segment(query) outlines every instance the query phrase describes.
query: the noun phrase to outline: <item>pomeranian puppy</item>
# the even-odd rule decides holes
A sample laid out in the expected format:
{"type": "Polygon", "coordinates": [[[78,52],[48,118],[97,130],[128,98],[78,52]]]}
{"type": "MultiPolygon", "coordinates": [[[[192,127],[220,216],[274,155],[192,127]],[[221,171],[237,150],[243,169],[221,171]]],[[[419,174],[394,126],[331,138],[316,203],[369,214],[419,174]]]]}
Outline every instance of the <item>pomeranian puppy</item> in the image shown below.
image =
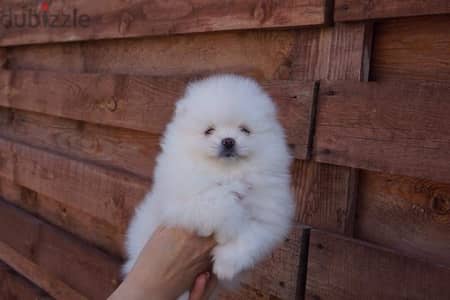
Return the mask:
{"type": "Polygon", "coordinates": [[[184,97],[177,102],[174,117],[167,127],[161,144],[162,150],[157,159],[153,187],[138,208],[128,228],[126,246],[128,258],[123,270],[125,274],[129,272],[144,246],[159,225],[185,228],[205,237],[213,234],[218,244],[213,251],[213,271],[220,280],[230,280],[242,271],[252,266],[273,250],[288,234],[293,213],[289,168],[291,159],[283,130],[277,119],[275,106],[271,99],[254,80],[236,75],[216,75],[188,85],[184,97]]]}

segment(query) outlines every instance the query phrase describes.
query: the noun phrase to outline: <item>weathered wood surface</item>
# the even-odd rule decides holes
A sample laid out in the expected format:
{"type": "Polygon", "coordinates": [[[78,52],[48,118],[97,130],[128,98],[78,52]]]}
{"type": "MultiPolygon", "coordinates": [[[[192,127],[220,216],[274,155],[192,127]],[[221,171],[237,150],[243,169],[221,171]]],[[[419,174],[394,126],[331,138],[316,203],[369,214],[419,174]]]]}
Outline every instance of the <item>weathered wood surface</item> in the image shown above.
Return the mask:
{"type": "MultiPolygon", "coordinates": [[[[144,131],[155,134],[161,134],[172,115],[175,101],[183,94],[187,79],[156,77],[65,73],[25,71],[1,71],[0,76],[0,106],[26,110],[62,117],[107,125],[144,131]]],[[[279,117],[287,132],[288,140],[294,147],[295,156],[302,159],[306,158],[308,154],[310,127],[315,86],[315,82],[287,81],[282,80],[262,82],[263,86],[274,99],[278,105],[279,117]]]]}
{"type": "Polygon", "coordinates": [[[16,272],[2,262],[0,262],[0,293],[1,299],[9,300],[18,299],[48,300],[52,298],[29,281],[21,276],[16,272]]]}
{"type": "Polygon", "coordinates": [[[306,299],[375,299],[422,299],[445,300],[450,298],[450,289],[448,285],[450,281],[450,269],[440,265],[436,265],[412,258],[378,247],[366,243],[316,230],[311,230],[308,264],[307,289],[306,299]]]}
{"type": "Polygon", "coordinates": [[[427,180],[403,176],[385,174],[365,171],[361,173],[360,190],[355,228],[355,237],[394,249],[404,254],[422,258],[440,264],[450,266],[450,243],[449,239],[450,229],[450,184],[439,183],[427,180]]]}
{"type": "Polygon", "coordinates": [[[43,289],[47,291],[51,296],[58,299],[81,300],[86,300],[88,299],[58,279],[43,271],[41,267],[31,262],[26,258],[17,253],[10,247],[6,244],[0,241],[0,259],[8,262],[8,265],[43,289]]]}
{"type": "Polygon", "coordinates": [[[37,113],[8,108],[0,107],[0,135],[8,138],[34,146],[39,147],[81,160],[132,173],[149,179],[152,175],[156,156],[159,151],[160,136],[138,131],[99,125],[37,113]]]}
{"type": "Polygon", "coordinates": [[[94,212],[88,212],[84,211],[77,206],[69,202],[65,197],[57,200],[43,195],[23,186],[20,186],[7,179],[0,177],[0,196],[8,202],[25,210],[40,218],[76,235],[81,239],[85,240],[114,255],[119,256],[124,256],[124,250],[123,246],[124,240],[123,230],[117,229],[117,224],[113,224],[102,219],[94,212]]]}
{"type": "Polygon", "coordinates": [[[319,93],[315,143],[313,154],[315,160],[323,162],[391,173],[402,174],[448,182],[450,181],[450,121],[448,117],[450,110],[450,103],[448,99],[450,92],[450,86],[423,82],[417,83],[358,83],[341,81],[343,82],[322,82],[319,93]]]}
{"type": "MultiPolygon", "coordinates": [[[[369,62],[371,46],[372,28],[371,24],[337,24],[332,28],[326,28],[319,31],[314,29],[302,31],[298,38],[295,60],[292,65],[292,78],[304,80],[320,79],[339,80],[353,80],[358,81],[367,79],[369,71],[369,62]]],[[[314,227],[352,236],[354,220],[354,210],[357,187],[357,170],[346,167],[342,167],[326,164],[320,164],[310,161],[306,162],[297,160],[293,166],[293,186],[297,204],[296,220],[314,227]]]]}
{"type": "Polygon", "coordinates": [[[0,259],[6,262],[11,267],[43,289],[56,299],[105,299],[114,290],[118,283],[117,278],[119,267],[119,261],[95,248],[36,218],[0,200],[0,218],[2,222],[0,229],[0,259]]]}
{"type": "Polygon", "coordinates": [[[450,13],[450,2],[447,0],[429,0],[425,1],[419,0],[373,0],[369,1],[351,0],[336,0],[335,3],[334,16],[334,20],[338,22],[347,21],[355,21],[387,18],[402,17],[428,15],[442,14],[446,14],[450,13]]]}
{"type": "Polygon", "coordinates": [[[293,80],[343,80],[366,81],[369,77],[373,30],[373,25],[370,23],[352,23],[350,24],[337,24],[333,27],[320,29],[306,29],[300,31],[295,43],[291,74],[293,80]]]}
{"type": "Polygon", "coordinates": [[[155,133],[161,133],[171,116],[173,109],[173,105],[182,92],[186,84],[185,80],[161,78],[132,77],[121,75],[109,75],[43,72],[31,71],[5,71],[0,71],[0,106],[21,109],[84,121],[140,130],[155,133]]]}
{"type": "Polygon", "coordinates": [[[3,27],[0,33],[0,46],[85,40],[148,36],[200,32],[243,29],[285,27],[320,25],[327,23],[327,11],[331,1],[323,0],[267,1],[253,0],[238,1],[204,0],[182,1],[171,2],[138,0],[131,4],[118,0],[109,0],[95,1],[79,0],[74,3],[58,2],[51,2],[47,7],[34,3],[24,6],[20,1],[8,0],[1,4],[7,9],[11,9],[13,15],[21,13],[23,8],[27,10],[31,9],[41,15],[41,25],[36,27],[25,26],[21,28],[17,26],[3,27]],[[42,17],[44,13],[48,15],[60,15],[56,20],[57,26],[44,26],[42,17]],[[64,20],[60,12],[70,15],[70,26],[64,26],[64,20]],[[73,17],[76,9],[77,17],[73,17]]]}
{"type": "Polygon", "coordinates": [[[396,80],[423,80],[449,82],[450,78],[449,52],[450,46],[450,31],[443,28],[450,28],[450,15],[444,15],[442,16],[420,17],[392,20],[376,23],[376,33],[374,41],[374,52],[372,64],[372,72],[371,76],[375,81],[396,80]]]}
{"type": "Polygon", "coordinates": [[[297,58],[296,45],[297,36],[303,36],[303,31],[287,30],[268,30],[266,31],[234,31],[187,35],[177,35],[135,39],[103,40],[87,43],[81,42],[32,45],[8,48],[8,68],[46,71],[104,73],[155,76],[188,76],[213,73],[235,72],[249,74],[261,80],[276,79],[290,79],[291,65],[297,58]]]}
{"type": "Polygon", "coordinates": [[[353,234],[355,201],[356,197],[356,191],[358,178],[355,171],[349,168],[326,164],[322,164],[312,161],[295,161],[291,169],[292,174],[293,186],[297,204],[296,209],[296,220],[301,223],[305,223],[314,227],[324,229],[333,232],[349,235],[353,234]]]}
{"type": "Polygon", "coordinates": [[[112,239],[111,243],[115,247],[112,251],[121,252],[124,232],[135,207],[145,194],[149,185],[148,181],[124,173],[106,169],[95,165],[86,163],[22,144],[0,139],[0,175],[18,185],[23,186],[44,196],[62,202],[63,207],[74,209],[73,213],[81,218],[95,217],[81,222],[99,225],[106,223],[101,228],[106,230],[104,240],[112,239]],[[76,210],[82,213],[77,215],[76,210]]]}

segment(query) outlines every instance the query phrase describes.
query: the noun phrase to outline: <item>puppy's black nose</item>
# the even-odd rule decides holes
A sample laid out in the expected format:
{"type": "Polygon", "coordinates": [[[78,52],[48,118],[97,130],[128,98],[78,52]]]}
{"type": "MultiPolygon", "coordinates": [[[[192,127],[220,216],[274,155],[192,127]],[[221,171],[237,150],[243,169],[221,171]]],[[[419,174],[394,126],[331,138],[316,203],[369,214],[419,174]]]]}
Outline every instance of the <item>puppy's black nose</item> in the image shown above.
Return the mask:
{"type": "Polygon", "coordinates": [[[235,143],[235,140],[232,138],[226,138],[224,139],[223,139],[221,143],[222,143],[223,147],[228,150],[230,150],[234,147],[235,143]]]}

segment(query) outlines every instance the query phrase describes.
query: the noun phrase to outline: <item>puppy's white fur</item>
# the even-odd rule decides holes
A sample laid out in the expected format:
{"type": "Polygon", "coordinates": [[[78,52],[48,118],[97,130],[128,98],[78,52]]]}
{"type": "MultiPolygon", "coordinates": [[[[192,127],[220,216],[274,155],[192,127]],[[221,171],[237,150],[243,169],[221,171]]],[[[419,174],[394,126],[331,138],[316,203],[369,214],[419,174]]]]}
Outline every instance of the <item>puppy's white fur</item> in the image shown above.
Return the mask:
{"type": "Polygon", "coordinates": [[[136,211],[128,230],[126,245],[129,259],[124,266],[124,273],[129,272],[145,244],[159,225],[183,227],[204,236],[214,234],[218,243],[213,252],[213,271],[220,279],[229,280],[242,271],[252,266],[270,252],[288,233],[293,212],[293,203],[290,188],[289,164],[291,160],[282,127],[277,120],[275,107],[269,96],[251,79],[234,75],[218,75],[190,84],[182,99],[177,102],[175,114],[165,133],[162,143],[162,151],[157,159],[153,187],[136,211]],[[231,157],[220,156],[223,138],[233,138],[236,142],[236,155],[231,157]],[[213,129],[206,134],[208,127],[213,129]]]}

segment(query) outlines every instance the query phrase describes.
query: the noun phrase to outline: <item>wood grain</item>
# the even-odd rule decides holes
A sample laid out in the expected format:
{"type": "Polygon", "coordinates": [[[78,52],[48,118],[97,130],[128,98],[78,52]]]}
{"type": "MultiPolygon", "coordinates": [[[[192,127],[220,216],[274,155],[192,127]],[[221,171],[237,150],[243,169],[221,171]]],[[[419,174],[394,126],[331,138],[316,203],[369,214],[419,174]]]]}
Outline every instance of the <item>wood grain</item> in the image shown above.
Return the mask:
{"type": "Polygon", "coordinates": [[[135,129],[155,133],[161,133],[171,116],[173,109],[173,105],[182,92],[186,84],[185,80],[149,77],[132,77],[121,75],[109,75],[20,71],[5,71],[0,72],[1,83],[0,90],[0,106],[21,109],[63,117],[119,127],[135,129]]]}
{"type": "Polygon", "coordinates": [[[333,27],[320,29],[307,29],[300,31],[294,47],[295,59],[292,63],[292,79],[301,80],[347,80],[364,81],[368,80],[372,47],[373,23],[352,23],[348,24],[337,24],[333,27]]]}
{"type": "MultiPolygon", "coordinates": [[[[175,101],[183,94],[187,79],[138,76],[86,74],[22,71],[1,71],[0,76],[0,106],[26,110],[62,117],[113,126],[139,130],[155,134],[161,134],[172,115],[175,101]]],[[[315,89],[315,82],[288,81],[263,81],[263,86],[274,99],[278,107],[279,117],[287,132],[288,142],[293,145],[295,158],[305,159],[308,155],[311,112],[315,89]]]]}
{"type": "Polygon", "coordinates": [[[435,263],[450,266],[450,244],[448,238],[450,230],[450,185],[411,177],[392,175],[366,171],[361,173],[359,198],[357,209],[357,221],[355,227],[355,237],[394,249],[404,254],[419,257],[435,263]]]}
{"type": "MultiPolygon", "coordinates": [[[[297,201],[296,214],[296,220],[327,231],[353,236],[353,231],[358,182],[358,170],[350,168],[318,163],[312,161],[304,162],[297,160],[293,163],[292,174],[293,190],[297,201]]],[[[331,28],[324,28],[319,31],[315,30],[302,31],[296,43],[296,58],[292,65],[292,73],[295,79],[304,79],[354,80],[356,81],[367,80],[369,72],[371,51],[371,44],[373,31],[371,24],[337,24],[331,28]]],[[[314,287],[305,286],[299,295],[299,299],[304,299],[306,293],[314,293],[314,287]]],[[[299,281],[306,282],[308,275],[308,271],[299,273],[299,281]]]]}
{"type": "Polygon", "coordinates": [[[307,290],[306,299],[423,299],[448,299],[450,295],[448,284],[450,280],[450,269],[418,260],[378,247],[366,243],[316,230],[311,230],[308,265],[307,290]]]}
{"type": "Polygon", "coordinates": [[[431,83],[412,83],[408,82],[386,83],[322,82],[319,94],[315,144],[313,156],[318,161],[398,174],[402,174],[450,182],[450,168],[448,164],[450,157],[450,122],[448,118],[450,111],[450,104],[447,100],[450,93],[450,86],[431,83]]]}
{"type": "Polygon", "coordinates": [[[32,45],[8,48],[8,68],[15,69],[67,72],[106,73],[136,75],[157,76],[182,76],[203,75],[213,73],[245,73],[261,80],[276,79],[290,79],[291,54],[295,55],[294,47],[296,39],[304,31],[286,30],[242,31],[219,32],[189,35],[178,35],[133,39],[121,39],[92,41],[88,43],[81,42],[32,45]]]}
{"type": "MultiPolygon", "coordinates": [[[[296,160],[292,168],[293,188],[297,203],[296,220],[301,223],[309,224],[314,227],[342,234],[351,235],[353,231],[354,211],[358,177],[356,169],[325,164],[319,164],[311,161],[307,162],[296,160]]],[[[336,27],[317,30],[313,29],[302,31],[296,45],[296,58],[292,65],[292,74],[293,78],[304,80],[320,79],[341,80],[353,80],[358,81],[367,79],[369,70],[368,58],[371,50],[370,43],[372,35],[372,26],[368,24],[336,24],[336,27]]]]}
{"type": "Polygon", "coordinates": [[[20,142],[54,151],[73,158],[132,173],[145,178],[150,178],[152,174],[156,156],[160,150],[159,144],[160,136],[140,131],[116,128],[88,123],[37,113],[0,107],[0,135],[20,142]]]}
{"type": "Polygon", "coordinates": [[[53,297],[62,299],[79,300],[87,300],[87,298],[83,296],[59,280],[45,272],[37,265],[32,263],[25,258],[15,252],[11,247],[0,241],[0,258],[8,263],[11,267],[48,292],[53,297]]]}
{"type": "Polygon", "coordinates": [[[116,228],[116,235],[123,234],[137,204],[144,196],[149,186],[149,182],[133,176],[67,158],[53,153],[3,139],[0,139],[0,175],[19,185],[26,187],[44,196],[62,201],[69,206],[112,225],[116,228]]]}
{"type": "Polygon", "coordinates": [[[0,177],[0,196],[6,201],[29,212],[34,215],[77,236],[81,239],[85,240],[95,245],[103,250],[116,256],[125,256],[123,244],[124,244],[124,236],[122,231],[118,230],[117,225],[99,218],[94,212],[86,212],[64,198],[57,200],[43,195],[23,186],[20,186],[7,179],[0,177]]]}
{"type": "MultiPolygon", "coordinates": [[[[2,27],[0,46],[6,46],[27,44],[116,38],[135,37],[201,32],[258,28],[284,27],[321,25],[327,23],[326,14],[330,2],[325,0],[266,1],[254,0],[225,2],[218,0],[210,1],[200,0],[163,2],[142,0],[136,1],[131,4],[118,0],[109,1],[105,0],[95,2],[83,0],[79,0],[74,3],[58,2],[51,2],[47,14],[52,15],[64,13],[71,15],[77,10],[78,18],[70,18],[78,20],[83,16],[86,20],[83,24],[76,22],[70,26],[61,27],[64,21],[61,15],[57,20],[59,27],[42,25],[33,27],[27,26],[18,26],[2,27]]],[[[4,8],[11,9],[13,15],[21,12],[24,7],[19,1],[10,0],[3,3],[4,8]]],[[[43,13],[36,5],[29,5],[24,8],[43,13]]]]}
{"type": "Polygon", "coordinates": [[[335,3],[334,16],[334,20],[338,22],[347,21],[357,21],[375,19],[414,16],[427,15],[442,14],[446,14],[450,13],[450,3],[446,0],[430,0],[426,1],[416,0],[404,0],[400,1],[382,0],[367,1],[349,0],[336,0],[335,3]]]}
{"type": "Polygon", "coordinates": [[[0,213],[3,224],[0,228],[0,258],[18,272],[39,286],[56,299],[105,299],[117,286],[117,278],[119,267],[118,261],[113,258],[54,227],[4,202],[0,201],[0,213]]]}
{"type": "Polygon", "coordinates": [[[376,24],[376,33],[374,41],[374,52],[372,64],[372,72],[371,77],[377,81],[410,80],[422,80],[450,82],[450,66],[448,62],[450,54],[450,31],[441,29],[450,27],[450,15],[442,15],[444,16],[420,17],[385,21],[376,24]]]}
{"type": "Polygon", "coordinates": [[[294,183],[293,189],[297,199],[296,214],[296,218],[297,222],[308,224],[316,228],[325,229],[329,231],[349,235],[353,235],[354,218],[355,200],[357,195],[356,190],[358,183],[358,177],[356,172],[348,168],[325,164],[321,164],[311,161],[296,161],[293,165],[291,171],[294,183]]]}
{"type": "Polygon", "coordinates": [[[0,261],[0,294],[2,298],[6,300],[21,299],[45,300],[49,300],[52,298],[43,291],[35,286],[29,281],[21,276],[5,264],[0,261]]]}

